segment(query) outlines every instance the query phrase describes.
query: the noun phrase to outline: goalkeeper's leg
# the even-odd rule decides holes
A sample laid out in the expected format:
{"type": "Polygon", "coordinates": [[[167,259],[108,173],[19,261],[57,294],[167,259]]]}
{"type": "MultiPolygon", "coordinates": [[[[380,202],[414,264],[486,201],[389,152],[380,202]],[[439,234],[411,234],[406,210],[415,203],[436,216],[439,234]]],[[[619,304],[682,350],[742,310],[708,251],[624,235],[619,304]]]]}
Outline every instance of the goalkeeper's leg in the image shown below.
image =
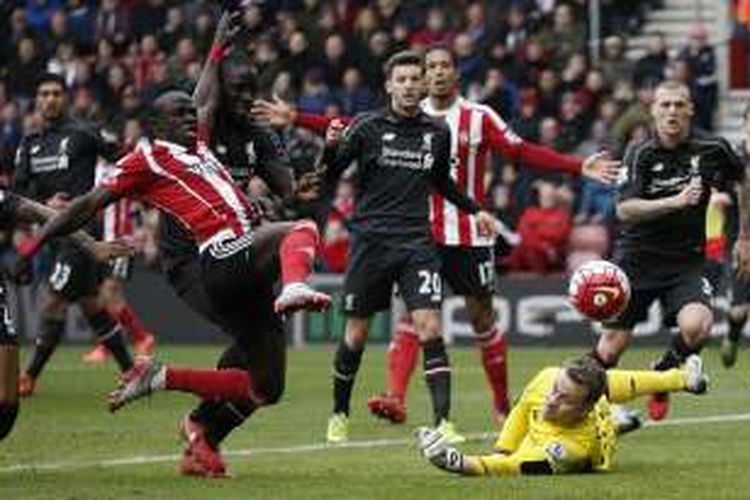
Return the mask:
{"type": "Polygon", "coordinates": [[[634,370],[611,370],[607,371],[608,387],[608,399],[614,403],[624,403],[637,397],[657,393],[663,393],[684,391],[699,394],[705,392],[709,378],[703,371],[702,360],[696,355],[688,357],[683,368],[679,369],[675,368],[664,371],[634,370]]]}

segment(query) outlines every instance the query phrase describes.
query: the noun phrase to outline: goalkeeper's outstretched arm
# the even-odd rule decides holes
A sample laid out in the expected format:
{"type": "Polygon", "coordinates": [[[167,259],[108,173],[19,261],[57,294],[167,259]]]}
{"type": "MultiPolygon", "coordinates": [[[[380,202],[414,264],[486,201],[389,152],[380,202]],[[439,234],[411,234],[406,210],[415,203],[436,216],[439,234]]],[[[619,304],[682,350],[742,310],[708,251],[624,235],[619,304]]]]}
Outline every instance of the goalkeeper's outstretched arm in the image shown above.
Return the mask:
{"type": "Polygon", "coordinates": [[[420,448],[424,457],[435,466],[445,471],[468,476],[487,476],[547,474],[551,474],[555,471],[544,449],[533,449],[520,451],[512,453],[503,453],[499,452],[485,455],[471,455],[465,454],[445,443],[441,434],[436,430],[423,427],[418,430],[417,436],[420,448]]]}

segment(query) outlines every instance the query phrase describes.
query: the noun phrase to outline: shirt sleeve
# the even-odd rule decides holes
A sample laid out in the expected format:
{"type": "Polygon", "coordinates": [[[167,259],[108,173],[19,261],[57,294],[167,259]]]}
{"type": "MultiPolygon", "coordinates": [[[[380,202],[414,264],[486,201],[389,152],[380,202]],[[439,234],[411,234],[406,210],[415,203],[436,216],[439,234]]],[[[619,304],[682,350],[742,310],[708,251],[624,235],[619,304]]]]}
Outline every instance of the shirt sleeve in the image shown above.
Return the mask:
{"type": "Polygon", "coordinates": [[[729,182],[740,182],[745,180],[746,172],[743,162],[729,143],[729,142],[722,138],[719,138],[719,149],[721,157],[719,164],[721,165],[723,176],[724,179],[729,182]]]}
{"type": "MultiPolygon", "coordinates": [[[[295,119],[295,125],[312,131],[320,135],[324,135],[333,118],[321,115],[298,113],[295,119]]],[[[353,122],[353,118],[349,117],[335,117],[343,122],[345,125],[349,125],[353,122]]]]}
{"type": "Polygon", "coordinates": [[[451,160],[450,147],[450,132],[445,125],[435,136],[435,143],[433,147],[433,164],[431,169],[432,181],[433,185],[438,192],[461,210],[467,213],[475,213],[482,209],[476,202],[460,190],[450,175],[450,164],[451,160]]]}
{"type": "Polygon", "coordinates": [[[34,198],[33,193],[30,160],[28,148],[28,142],[25,137],[20,143],[16,151],[14,164],[13,187],[15,191],[30,198],[34,198]]]}
{"type": "Polygon", "coordinates": [[[561,154],[551,148],[525,141],[510,128],[495,111],[488,107],[483,107],[483,134],[492,150],[505,156],[522,162],[523,164],[540,170],[580,174],[583,161],[580,157],[561,154]]]}
{"type": "Polygon", "coordinates": [[[324,149],[322,162],[326,165],[326,172],[325,177],[327,183],[335,183],[346,168],[355,160],[359,157],[360,153],[364,151],[364,146],[367,124],[369,120],[364,117],[359,117],[350,123],[344,131],[341,140],[334,146],[327,145],[324,149]]]}
{"type": "Polygon", "coordinates": [[[291,195],[293,191],[293,174],[287,153],[281,140],[273,131],[265,129],[259,129],[255,140],[258,168],[258,174],[266,183],[274,194],[284,197],[291,195]]]}
{"type": "Polygon", "coordinates": [[[637,163],[638,163],[640,148],[638,144],[631,143],[627,148],[624,155],[622,167],[620,171],[620,177],[617,182],[617,202],[632,198],[638,198],[643,196],[643,178],[637,163]]]}
{"type": "Polygon", "coordinates": [[[143,191],[146,186],[154,180],[153,175],[148,167],[147,162],[141,149],[137,149],[118,161],[115,166],[115,171],[113,175],[102,182],[101,187],[116,195],[132,197],[136,196],[143,191]]]}

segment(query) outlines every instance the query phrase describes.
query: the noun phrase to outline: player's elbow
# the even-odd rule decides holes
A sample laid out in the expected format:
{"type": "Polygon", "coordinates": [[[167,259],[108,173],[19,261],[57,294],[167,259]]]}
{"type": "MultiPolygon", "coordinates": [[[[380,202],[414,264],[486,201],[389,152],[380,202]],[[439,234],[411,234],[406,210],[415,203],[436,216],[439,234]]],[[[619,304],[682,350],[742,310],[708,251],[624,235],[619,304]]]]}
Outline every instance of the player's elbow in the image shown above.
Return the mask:
{"type": "Polygon", "coordinates": [[[635,214],[633,210],[631,205],[627,202],[622,202],[616,204],[615,210],[616,216],[619,221],[623,223],[631,223],[635,221],[635,214]]]}

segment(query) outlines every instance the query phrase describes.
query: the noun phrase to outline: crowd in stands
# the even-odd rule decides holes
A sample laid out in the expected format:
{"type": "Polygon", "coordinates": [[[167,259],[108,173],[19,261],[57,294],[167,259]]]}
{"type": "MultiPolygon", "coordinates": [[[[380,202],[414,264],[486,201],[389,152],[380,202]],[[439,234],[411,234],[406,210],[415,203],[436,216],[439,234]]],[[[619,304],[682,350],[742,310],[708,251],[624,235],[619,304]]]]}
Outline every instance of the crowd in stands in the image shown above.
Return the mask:
{"type": "MultiPolygon", "coordinates": [[[[490,104],[522,137],[573,154],[585,155],[604,148],[619,156],[627,142],[648,133],[648,109],[655,84],[666,77],[684,81],[692,87],[697,103],[696,124],[711,130],[717,95],[714,54],[703,26],[694,26],[681,52],[673,54],[667,51],[663,37],[653,36],[646,55],[636,61],[627,58],[627,37],[637,32],[647,10],[660,7],[661,0],[602,0],[605,24],[599,64],[590,63],[586,18],[587,2],[583,0],[445,0],[264,0],[246,8],[243,20],[245,29],[236,46],[253,54],[259,75],[259,96],[278,96],[308,113],[351,116],[382,104],[383,62],[396,50],[442,44],[452,47],[457,57],[462,92],[467,98],[490,104]]],[[[32,108],[35,80],[44,71],[59,72],[69,84],[72,114],[98,123],[127,149],[142,135],[142,121],[148,102],[163,89],[177,85],[192,89],[211,42],[218,12],[216,4],[207,0],[4,0],[0,6],[0,165],[6,178],[12,175],[13,154],[22,135],[40,126],[32,108]]],[[[496,157],[490,178],[489,201],[502,220],[522,236],[520,247],[505,243],[498,263],[511,270],[549,272],[565,269],[570,243],[583,239],[576,252],[606,252],[613,211],[613,189],[596,183],[538,173],[496,157]]],[[[328,270],[340,272],[346,252],[345,214],[351,209],[352,179],[344,180],[337,197],[339,219],[329,224],[325,262],[328,270]]],[[[320,149],[322,140],[304,129],[283,130],[294,168],[309,168],[320,149]]]]}

